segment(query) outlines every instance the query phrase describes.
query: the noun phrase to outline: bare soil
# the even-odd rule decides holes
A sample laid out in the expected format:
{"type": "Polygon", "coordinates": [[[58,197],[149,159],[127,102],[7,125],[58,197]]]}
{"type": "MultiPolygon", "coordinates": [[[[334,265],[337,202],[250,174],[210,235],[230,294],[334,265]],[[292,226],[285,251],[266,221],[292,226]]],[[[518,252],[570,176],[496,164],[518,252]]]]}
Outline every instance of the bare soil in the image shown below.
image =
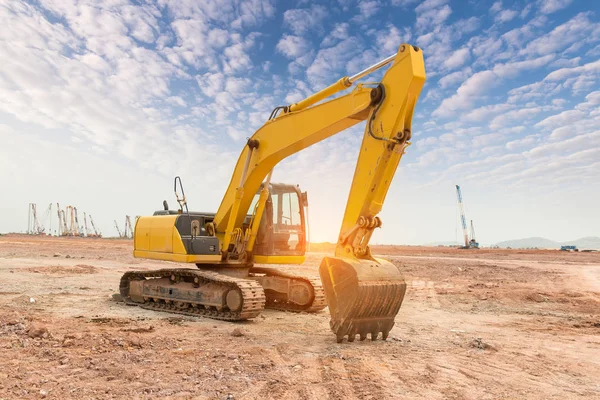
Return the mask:
{"type": "MultiPolygon", "coordinates": [[[[369,341],[337,344],[328,326],[328,310],[313,314],[298,314],[266,310],[252,322],[236,323],[185,317],[123,305],[113,299],[121,275],[128,270],[164,268],[175,264],[133,259],[131,240],[38,237],[21,235],[0,235],[0,399],[96,399],[100,398],[161,399],[543,399],[600,398],[600,254],[528,250],[465,250],[431,247],[379,246],[374,251],[400,265],[408,285],[406,297],[388,341],[369,341]]],[[[317,267],[324,253],[310,253],[306,265],[293,270],[318,277],[317,267]]]]}

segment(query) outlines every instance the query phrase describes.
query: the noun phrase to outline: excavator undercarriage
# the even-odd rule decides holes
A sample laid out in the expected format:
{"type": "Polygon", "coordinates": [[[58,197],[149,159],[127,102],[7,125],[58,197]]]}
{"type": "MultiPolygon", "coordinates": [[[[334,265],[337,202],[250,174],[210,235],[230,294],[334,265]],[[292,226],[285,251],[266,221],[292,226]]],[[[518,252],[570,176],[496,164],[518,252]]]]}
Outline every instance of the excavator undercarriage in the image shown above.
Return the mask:
{"type": "Polygon", "coordinates": [[[175,180],[175,194],[180,207],[177,211],[169,210],[165,200],[163,210],[137,220],[134,237],[134,257],[194,264],[200,269],[167,269],[155,271],[131,271],[123,275],[120,286],[121,295],[126,303],[152,309],[233,321],[256,318],[264,308],[301,312],[316,312],[328,307],[331,317],[330,326],[338,341],[370,338],[387,338],[403,300],[406,286],[400,270],[390,262],[373,257],[369,245],[372,233],[383,224],[378,217],[397,167],[411,140],[413,112],[425,81],[424,58],[419,48],[403,43],[397,53],[353,76],[347,77],[297,103],[275,108],[266,123],[251,136],[241,153],[217,213],[189,212],[179,176],[175,180]],[[301,192],[298,186],[271,183],[272,170],[282,160],[361,122],[367,121],[334,255],[323,259],[318,269],[319,277],[296,275],[280,265],[304,263],[308,240],[308,202],[306,192],[301,192]],[[391,64],[380,82],[357,84],[349,93],[333,98],[334,94],[351,87],[356,81],[387,64],[391,64]]]}
{"type": "Polygon", "coordinates": [[[244,277],[228,275],[208,270],[180,269],[167,269],[152,271],[129,271],[122,276],[120,286],[120,295],[128,305],[138,305],[145,308],[232,321],[252,319],[258,316],[264,308],[296,312],[317,312],[327,307],[324,290],[319,279],[289,274],[273,268],[246,268],[244,277]]]}

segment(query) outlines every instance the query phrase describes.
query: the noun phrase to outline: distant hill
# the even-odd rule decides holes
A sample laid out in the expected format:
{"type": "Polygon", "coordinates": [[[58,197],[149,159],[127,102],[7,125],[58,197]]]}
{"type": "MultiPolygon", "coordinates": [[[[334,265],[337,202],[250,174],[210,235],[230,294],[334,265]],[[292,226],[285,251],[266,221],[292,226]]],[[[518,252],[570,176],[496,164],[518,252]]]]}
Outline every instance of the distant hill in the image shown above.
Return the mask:
{"type": "Polygon", "coordinates": [[[600,250],[600,237],[583,237],[585,238],[581,238],[574,241],[560,243],[563,245],[574,245],[581,249],[593,249],[600,250]]]}
{"type": "Polygon", "coordinates": [[[529,238],[505,241],[495,244],[501,248],[505,248],[509,247],[514,249],[517,248],[532,248],[534,247],[542,249],[559,249],[561,245],[574,245],[581,249],[593,249],[600,250],[600,237],[586,237],[571,241],[565,242],[558,242],[540,237],[533,237],[529,238]]]}

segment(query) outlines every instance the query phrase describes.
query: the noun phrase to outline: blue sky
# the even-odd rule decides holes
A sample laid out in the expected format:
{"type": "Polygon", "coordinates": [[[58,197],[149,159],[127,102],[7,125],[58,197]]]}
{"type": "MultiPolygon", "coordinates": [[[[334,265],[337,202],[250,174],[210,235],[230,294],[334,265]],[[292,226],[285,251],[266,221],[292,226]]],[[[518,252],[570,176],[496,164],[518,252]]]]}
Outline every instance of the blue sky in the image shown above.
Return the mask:
{"type": "MultiPolygon", "coordinates": [[[[600,174],[600,11],[593,1],[558,0],[540,1],[489,1],[405,0],[339,1],[211,0],[110,1],[46,0],[31,2],[12,1],[0,3],[0,125],[0,184],[5,212],[0,215],[0,232],[26,230],[28,202],[34,202],[43,210],[50,202],[73,205],[91,214],[106,235],[114,234],[113,218],[123,225],[124,215],[151,214],[166,199],[174,205],[172,177],[182,176],[191,208],[208,212],[217,209],[244,141],[261,125],[275,106],[292,103],[395,52],[402,42],[420,46],[425,56],[427,79],[413,121],[413,142],[401,164],[381,214],[385,226],[373,236],[373,242],[414,244],[454,240],[458,223],[454,184],[461,184],[468,218],[474,220],[480,242],[487,244],[518,237],[543,236],[560,241],[599,234],[600,174]]],[[[364,125],[359,125],[286,160],[275,168],[274,180],[299,184],[309,192],[312,240],[336,240],[364,125]]]]}

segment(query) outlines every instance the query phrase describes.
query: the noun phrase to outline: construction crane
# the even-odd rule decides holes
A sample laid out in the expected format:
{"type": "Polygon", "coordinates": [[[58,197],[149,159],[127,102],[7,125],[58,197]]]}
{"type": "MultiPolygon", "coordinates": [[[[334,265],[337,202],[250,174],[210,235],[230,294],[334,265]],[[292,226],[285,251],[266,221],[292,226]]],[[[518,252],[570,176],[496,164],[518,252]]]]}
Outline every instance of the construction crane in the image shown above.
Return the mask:
{"type": "Polygon", "coordinates": [[[126,215],[125,228],[125,230],[124,237],[127,238],[133,237],[133,232],[134,232],[132,227],[131,220],[129,215],[126,215]]]}
{"type": "Polygon", "coordinates": [[[29,203],[29,207],[28,230],[27,234],[41,235],[45,234],[45,229],[40,223],[37,214],[37,207],[36,203],[29,203]]]}
{"type": "Polygon", "coordinates": [[[119,238],[123,238],[124,237],[119,227],[118,226],[117,222],[118,221],[114,220],[114,225],[118,233],[119,238]]]}
{"type": "Polygon", "coordinates": [[[85,230],[84,236],[89,237],[91,236],[90,232],[88,228],[87,221],[87,216],[85,212],[83,213],[84,219],[84,232],[85,230]]]}
{"type": "Polygon", "coordinates": [[[60,210],[61,213],[63,225],[61,236],[69,236],[70,234],[69,230],[67,226],[67,217],[65,211],[66,210],[60,210]]]}
{"type": "Polygon", "coordinates": [[[479,244],[476,239],[474,226],[473,221],[472,219],[470,222],[470,228],[471,238],[469,242],[469,245],[470,247],[479,248],[479,244]]]}
{"type": "Polygon", "coordinates": [[[48,224],[48,234],[51,235],[52,235],[52,211],[52,203],[50,203],[48,208],[44,217],[44,221],[46,222],[47,220],[48,224]]]}
{"type": "Polygon", "coordinates": [[[96,229],[92,216],[93,215],[89,215],[91,225],[94,231],[94,237],[101,238],[102,236],[101,232],[96,229]]]}
{"type": "Polygon", "coordinates": [[[57,206],[58,224],[58,228],[57,232],[58,236],[60,236],[62,235],[64,231],[63,228],[63,224],[62,219],[63,215],[61,215],[61,210],[58,202],[57,201],[57,206]]]}
{"type": "Polygon", "coordinates": [[[410,144],[413,112],[425,81],[424,57],[419,48],[403,43],[397,53],[351,77],[347,77],[295,104],[276,107],[265,124],[250,137],[241,152],[227,189],[216,213],[190,212],[180,177],[175,178],[175,196],[180,209],[169,210],[167,202],[163,202],[164,209],[138,219],[134,235],[134,257],[196,264],[199,269],[173,269],[129,271],[121,277],[120,294],[126,303],[156,310],[234,321],[256,318],[265,307],[281,310],[314,312],[329,307],[330,327],[338,341],[354,341],[357,335],[364,341],[369,333],[372,340],[387,338],[404,298],[406,284],[399,268],[390,262],[372,256],[369,244],[373,231],[383,225],[378,216],[401,158],[410,144]],[[307,194],[296,185],[271,183],[272,169],[284,159],[355,125],[362,121],[367,121],[334,255],[323,259],[319,268],[320,280],[288,273],[276,267],[259,266],[255,264],[297,264],[305,261],[307,194]],[[333,98],[334,94],[351,87],[359,79],[390,63],[380,83],[357,84],[350,92],[333,98]]]}
{"type": "Polygon", "coordinates": [[[460,213],[462,227],[463,231],[464,241],[464,246],[459,248],[466,249],[479,249],[479,243],[475,239],[474,229],[472,219],[471,222],[471,232],[472,236],[471,240],[469,239],[463,202],[461,190],[459,185],[455,185],[456,187],[457,196],[460,213]]]}
{"type": "Polygon", "coordinates": [[[80,232],[80,228],[78,220],[78,216],[77,209],[76,207],[73,207],[74,223],[74,230],[73,234],[76,236],[83,236],[83,233],[80,232]]]}

